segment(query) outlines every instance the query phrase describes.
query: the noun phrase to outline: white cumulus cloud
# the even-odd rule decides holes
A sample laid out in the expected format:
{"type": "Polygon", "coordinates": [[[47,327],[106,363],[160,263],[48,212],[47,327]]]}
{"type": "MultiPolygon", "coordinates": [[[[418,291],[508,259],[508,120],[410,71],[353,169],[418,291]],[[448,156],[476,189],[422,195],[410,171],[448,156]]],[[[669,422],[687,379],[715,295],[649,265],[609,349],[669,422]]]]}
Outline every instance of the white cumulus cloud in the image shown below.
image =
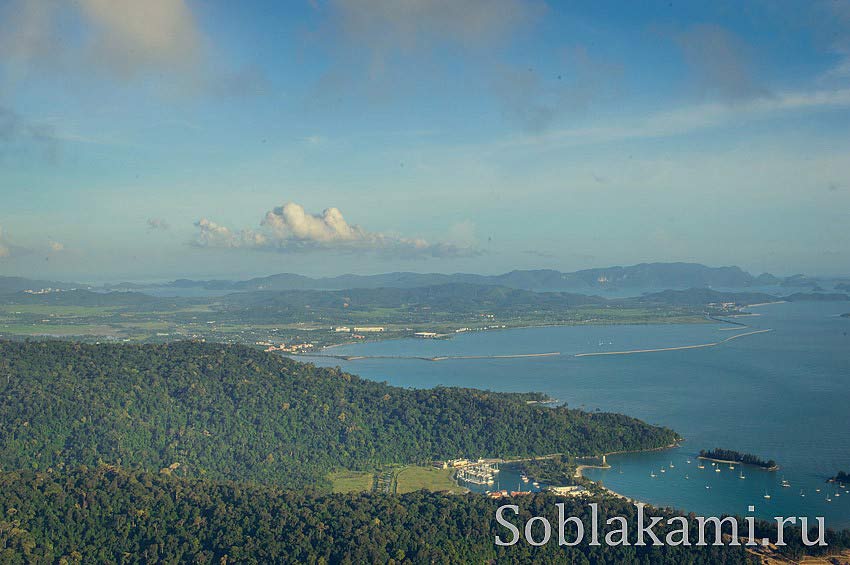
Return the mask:
{"type": "Polygon", "coordinates": [[[415,257],[443,257],[469,255],[478,253],[472,245],[459,245],[443,242],[431,243],[421,238],[413,238],[392,234],[368,231],[360,226],[348,223],[339,209],[332,207],[326,209],[320,214],[309,213],[299,204],[290,202],[266,212],[258,229],[234,230],[203,217],[195,224],[199,231],[194,244],[203,247],[236,248],[298,252],[325,250],[348,251],[371,251],[415,257]]]}

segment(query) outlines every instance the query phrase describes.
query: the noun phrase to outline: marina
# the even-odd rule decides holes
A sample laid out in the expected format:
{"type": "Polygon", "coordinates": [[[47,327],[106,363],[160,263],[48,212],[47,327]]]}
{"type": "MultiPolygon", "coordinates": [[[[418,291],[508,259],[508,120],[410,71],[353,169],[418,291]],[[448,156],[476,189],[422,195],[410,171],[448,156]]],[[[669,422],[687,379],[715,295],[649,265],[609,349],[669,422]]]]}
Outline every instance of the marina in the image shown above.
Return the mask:
{"type": "MultiPolygon", "coordinates": [[[[399,387],[461,386],[508,392],[538,391],[563,400],[572,408],[617,412],[676,429],[686,440],[680,447],[661,452],[611,455],[607,459],[613,469],[585,468],[584,475],[629,498],[709,515],[746,512],[749,505],[755,505],[755,515],[771,519],[773,515],[824,516],[829,527],[850,526],[850,495],[842,490],[827,503],[826,479],[850,467],[850,437],[843,433],[850,424],[850,364],[847,319],[836,315],[846,312],[846,303],[785,303],[760,306],[761,317],[746,318],[753,331],[773,329],[724,343],[719,347],[669,351],[652,355],[613,355],[598,357],[575,357],[579,353],[609,348],[626,351],[665,348],[719,342],[726,324],[550,327],[463,334],[450,340],[400,340],[339,347],[334,354],[442,357],[547,351],[561,351],[559,356],[518,359],[477,359],[429,364],[397,359],[363,359],[353,363],[331,359],[325,361],[369,378],[388,380],[399,387]],[[719,445],[777,460],[783,475],[748,466],[723,464],[720,470],[697,458],[699,450],[719,445]],[[792,487],[780,487],[782,475],[792,487]]],[[[525,484],[518,475],[506,481],[504,464],[498,483],[509,491],[525,484]]]]}
{"type": "Polygon", "coordinates": [[[456,472],[456,479],[461,482],[476,485],[495,485],[497,475],[500,471],[497,464],[480,461],[460,468],[456,472]]]}

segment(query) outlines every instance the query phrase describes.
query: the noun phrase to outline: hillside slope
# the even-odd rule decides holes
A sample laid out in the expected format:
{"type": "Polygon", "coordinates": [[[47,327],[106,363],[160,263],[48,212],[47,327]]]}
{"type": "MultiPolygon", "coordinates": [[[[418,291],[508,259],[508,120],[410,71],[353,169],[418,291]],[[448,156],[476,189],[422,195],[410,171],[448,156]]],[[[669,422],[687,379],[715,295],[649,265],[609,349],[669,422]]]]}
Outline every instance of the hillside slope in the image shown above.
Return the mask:
{"type": "Polygon", "coordinates": [[[60,469],[70,465],[107,463],[156,471],[178,462],[180,475],[266,482],[290,486],[322,484],[329,469],[364,469],[390,463],[410,463],[458,457],[509,456],[554,453],[588,454],[663,446],[675,440],[675,433],[620,415],[529,405],[526,401],[541,395],[495,393],[471,389],[441,388],[426,390],[404,389],[364,380],[336,369],[319,368],[244,347],[185,342],[162,345],[86,345],[63,342],[0,342],[0,463],[3,469],[60,469]]]}

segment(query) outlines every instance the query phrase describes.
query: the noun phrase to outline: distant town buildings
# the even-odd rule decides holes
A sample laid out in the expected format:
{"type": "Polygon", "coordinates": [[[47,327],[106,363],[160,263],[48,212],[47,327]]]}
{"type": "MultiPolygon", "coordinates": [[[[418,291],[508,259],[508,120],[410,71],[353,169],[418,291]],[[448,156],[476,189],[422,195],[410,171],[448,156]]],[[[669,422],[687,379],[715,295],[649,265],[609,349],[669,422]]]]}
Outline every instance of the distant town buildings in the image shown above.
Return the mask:
{"type": "Polygon", "coordinates": [[[420,338],[426,339],[435,338],[439,335],[435,332],[421,331],[419,332],[415,332],[414,335],[415,337],[420,338]]]}
{"type": "Polygon", "coordinates": [[[711,308],[718,308],[724,311],[729,311],[736,310],[738,306],[736,302],[725,302],[715,303],[713,302],[706,305],[711,308]]]}
{"type": "MultiPolygon", "coordinates": [[[[65,292],[65,289],[57,288],[53,288],[47,287],[49,288],[35,289],[27,289],[22,292],[35,295],[40,295],[54,293],[65,292]]],[[[75,289],[69,289],[72,290],[77,290],[75,289]]]]}
{"type": "Polygon", "coordinates": [[[361,327],[356,326],[352,329],[356,333],[377,333],[384,332],[385,328],[381,326],[367,326],[361,327]]]}
{"type": "Polygon", "coordinates": [[[576,485],[569,486],[552,486],[547,489],[554,494],[561,496],[576,496],[582,494],[587,490],[584,487],[576,485]]]}
{"type": "Polygon", "coordinates": [[[276,345],[271,345],[264,350],[267,352],[274,352],[276,351],[288,353],[298,353],[306,351],[315,347],[312,343],[301,343],[299,344],[293,344],[289,346],[282,344],[275,346],[276,345]]]}

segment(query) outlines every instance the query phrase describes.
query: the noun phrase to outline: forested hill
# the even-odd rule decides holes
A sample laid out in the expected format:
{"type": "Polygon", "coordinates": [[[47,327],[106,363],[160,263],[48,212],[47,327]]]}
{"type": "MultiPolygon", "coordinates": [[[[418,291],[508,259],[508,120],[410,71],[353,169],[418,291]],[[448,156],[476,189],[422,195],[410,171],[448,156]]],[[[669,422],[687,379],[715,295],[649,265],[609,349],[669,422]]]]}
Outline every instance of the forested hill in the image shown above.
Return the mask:
{"type": "MultiPolygon", "coordinates": [[[[523,541],[511,547],[496,547],[494,537],[511,538],[510,532],[495,522],[496,508],[503,503],[480,495],[450,496],[422,491],[401,496],[368,494],[334,495],[282,490],[276,487],[184,479],[104,467],[71,470],[61,475],[27,472],[0,473],[0,562],[5,563],[315,563],[363,564],[368,563],[627,563],[636,565],[727,564],[758,563],[743,547],[685,546],[591,546],[588,542],[591,521],[586,501],[540,494],[512,499],[520,507],[520,518],[509,512],[505,516],[520,526],[532,515],[544,515],[557,527],[556,502],[564,503],[566,516],[579,516],[589,528],[582,545],[572,548],[559,546],[556,529],[549,544],[536,548],[523,541]]],[[[635,544],[636,508],[625,500],[607,499],[600,502],[600,524],[613,515],[628,519],[631,544],[635,544]]],[[[662,525],[653,530],[663,538],[673,525],[662,525]]],[[[830,548],[847,539],[830,534],[830,548]]],[[[785,536],[793,543],[800,536],[785,536]]]]}
{"type": "Polygon", "coordinates": [[[620,415],[538,406],[526,402],[541,395],[521,395],[452,388],[410,390],[364,380],[335,369],[318,368],[242,346],[181,342],[164,345],[90,345],[55,342],[0,342],[0,465],[4,469],[60,469],[71,465],[105,463],[156,471],[172,465],[178,475],[277,483],[288,486],[322,484],[329,469],[365,469],[388,463],[410,463],[458,457],[542,455],[549,453],[594,454],[618,450],[658,447],[673,442],[675,433],[620,415]]]}

